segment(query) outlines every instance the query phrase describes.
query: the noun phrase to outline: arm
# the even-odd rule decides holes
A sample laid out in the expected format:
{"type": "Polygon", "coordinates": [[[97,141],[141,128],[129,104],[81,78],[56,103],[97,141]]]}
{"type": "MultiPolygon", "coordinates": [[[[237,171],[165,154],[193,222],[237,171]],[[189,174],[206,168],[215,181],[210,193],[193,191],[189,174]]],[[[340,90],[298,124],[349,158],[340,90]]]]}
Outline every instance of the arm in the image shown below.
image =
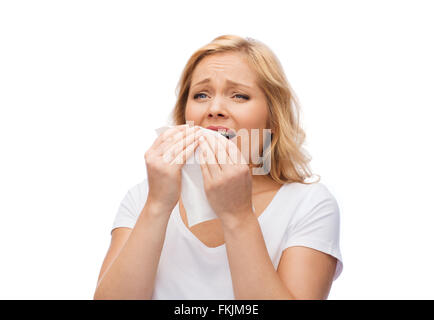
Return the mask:
{"type": "Polygon", "coordinates": [[[199,126],[180,125],[169,129],[159,136],[145,154],[148,184],[147,201],[136,221],[134,228],[129,235],[125,232],[116,236],[116,240],[112,239],[112,243],[103,265],[106,271],[101,270],[100,278],[93,299],[151,299],[154,289],[156,273],[164,242],[168,222],[171,213],[179,199],[181,191],[181,171],[186,159],[193,155],[197,146],[199,126]]]}
{"type": "MultiPolygon", "coordinates": [[[[163,212],[157,207],[147,201],[136,223],[127,240],[117,256],[113,258],[112,262],[108,261],[104,262],[103,267],[107,268],[105,271],[101,270],[100,278],[94,295],[94,299],[151,299],[154,287],[155,278],[159,260],[164,242],[165,234],[168,221],[171,212],[163,212]]],[[[119,247],[117,243],[111,243],[114,248],[119,247]]]]}
{"type": "Polygon", "coordinates": [[[336,264],[336,258],[315,250],[304,247],[291,247],[284,251],[277,272],[275,269],[269,256],[258,220],[252,212],[248,212],[241,221],[230,225],[223,225],[225,239],[235,298],[240,299],[282,300],[305,299],[325,299],[330,289],[336,264]]]}
{"type": "MultiPolygon", "coordinates": [[[[308,248],[300,246],[286,250],[282,256],[278,272],[274,268],[267,249],[258,220],[252,211],[252,187],[251,174],[247,165],[237,162],[244,158],[235,144],[212,136],[215,141],[214,146],[220,145],[222,149],[227,151],[225,163],[230,165],[213,165],[217,160],[214,149],[207,142],[208,138],[201,140],[201,148],[200,159],[205,191],[209,201],[222,223],[235,298],[240,299],[321,299],[327,295],[331,285],[331,279],[335,271],[336,259],[324,253],[308,248]]],[[[314,190],[320,191],[313,207],[308,212],[305,219],[299,224],[298,231],[320,232],[319,237],[335,237],[339,220],[335,204],[333,200],[324,188],[317,186],[314,190]],[[324,228],[323,223],[325,216],[328,223],[331,218],[331,228],[324,228]]]]}

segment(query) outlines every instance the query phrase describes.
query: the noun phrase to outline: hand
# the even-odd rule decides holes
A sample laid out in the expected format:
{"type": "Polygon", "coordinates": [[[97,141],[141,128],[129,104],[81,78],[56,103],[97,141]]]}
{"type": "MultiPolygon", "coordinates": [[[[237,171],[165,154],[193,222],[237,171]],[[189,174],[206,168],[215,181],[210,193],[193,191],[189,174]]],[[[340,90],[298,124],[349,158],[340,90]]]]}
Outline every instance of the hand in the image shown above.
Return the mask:
{"type": "Polygon", "coordinates": [[[148,178],[148,184],[149,188],[147,202],[152,204],[161,210],[172,212],[172,211],[179,199],[181,190],[181,170],[184,164],[194,152],[198,144],[198,138],[201,135],[197,126],[188,128],[188,125],[180,125],[167,130],[158,137],[150,148],[145,154],[145,158],[148,178]]]}
{"type": "Polygon", "coordinates": [[[204,182],[204,187],[209,203],[221,220],[223,226],[232,226],[244,220],[247,214],[253,214],[252,207],[252,184],[250,170],[248,165],[236,144],[225,138],[206,133],[199,139],[200,153],[199,151],[200,164],[204,182]]]}

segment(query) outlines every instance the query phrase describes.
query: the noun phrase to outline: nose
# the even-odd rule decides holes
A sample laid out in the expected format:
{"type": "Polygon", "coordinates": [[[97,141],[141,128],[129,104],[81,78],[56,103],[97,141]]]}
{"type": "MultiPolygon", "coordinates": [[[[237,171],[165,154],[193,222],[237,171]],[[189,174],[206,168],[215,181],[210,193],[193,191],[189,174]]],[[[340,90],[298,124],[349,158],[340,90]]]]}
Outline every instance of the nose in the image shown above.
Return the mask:
{"type": "Polygon", "coordinates": [[[221,100],[216,98],[212,101],[211,105],[208,110],[208,118],[212,119],[215,118],[220,119],[218,118],[224,119],[228,117],[227,113],[223,105],[221,100]]]}

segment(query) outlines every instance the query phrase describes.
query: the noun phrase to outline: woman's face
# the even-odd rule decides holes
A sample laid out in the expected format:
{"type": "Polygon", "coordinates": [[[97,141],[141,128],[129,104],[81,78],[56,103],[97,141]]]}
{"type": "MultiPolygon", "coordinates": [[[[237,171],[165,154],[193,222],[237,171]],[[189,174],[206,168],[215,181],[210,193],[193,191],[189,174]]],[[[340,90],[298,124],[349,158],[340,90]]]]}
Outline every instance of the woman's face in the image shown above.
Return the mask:
{"type": "MultiPolygon", "coordinates": [[[[267,128],[268,111],[266,97],[257,84],[257,75],[250,67],[242,53],[236,52],[214,54],[206,57],[196,66],[192,75],[192,79],[186,106],[185,115],[186,121],[193,121],[195,125],[203,127],[214,126],[222,126],[239,132],[240,129],[247,129],[249,136],[249,145],[251,146],[251,129],[259,129],[258,147],[262,149],[262,130],[267,128]]],[[[238,148],[242,151],[246,150],[246,143],[237,138],[238,148]]],[[[250,153],[243,152],[245,159],[251,161],[250,153]]]]}

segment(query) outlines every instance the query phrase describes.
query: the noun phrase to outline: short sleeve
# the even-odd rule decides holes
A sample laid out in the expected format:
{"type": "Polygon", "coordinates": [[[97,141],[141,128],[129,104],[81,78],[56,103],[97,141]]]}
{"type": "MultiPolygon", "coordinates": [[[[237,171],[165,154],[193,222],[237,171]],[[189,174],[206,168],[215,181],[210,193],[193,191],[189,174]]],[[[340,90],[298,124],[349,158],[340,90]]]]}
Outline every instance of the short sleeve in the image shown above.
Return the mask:
{"type": "Polygon", "coordinates": [[[113,231],[115,228],[122,227],[134,228],[136,222],[141,212],[146,201],[148,188],[147,180],[146,179],[142,182],[129,189],[120,204],[113,223],[111,231],[113,231]]]}
{"type": "Polygon", "coordinates": [[[325,185],[321,183],[315,183],[312,187],[298,209],[294,219],[289,225],[286,234],[286,240],[283,250],[292,246],[303,246],[312,248],[330,255],[337,258],[337,264],[333,280],[337,280],[343,269],[343,262],[340,250],[340,212],[339,207],[335,198],[329,191],[325,185]]]}

